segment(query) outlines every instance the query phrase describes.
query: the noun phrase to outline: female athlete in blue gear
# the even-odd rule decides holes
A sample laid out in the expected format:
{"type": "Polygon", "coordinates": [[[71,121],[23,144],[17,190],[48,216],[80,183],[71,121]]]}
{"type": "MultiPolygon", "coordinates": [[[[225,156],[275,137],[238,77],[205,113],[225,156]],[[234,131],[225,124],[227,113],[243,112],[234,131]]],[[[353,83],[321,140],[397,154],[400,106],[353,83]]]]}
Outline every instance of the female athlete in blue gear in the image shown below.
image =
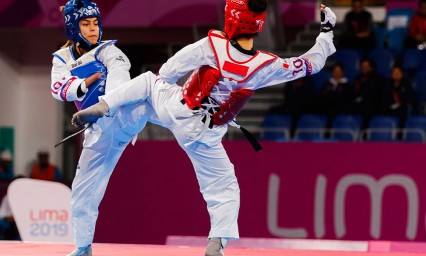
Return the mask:
{"type": "MultiPolygon", "coordinates": [[[[64,16],[66,36],[69,40],[66,45],[54,53],[51,77],[51,91],[54,98],[60,101],[74,102],[78,110],[82,110],[98,102],[98,97],[108,93],[130,80],[129,70],[131,65],[126,55],[114,45],[116,41],[102,41],[102,24],[100,12],[96,4],[88,0],[70,0],[61,10],[64,16]]],[[[145,119],[131,120],[127,118],[137,107],[139,111],[151,107],[144,103],[136,105],[130,105],[123,107],[123,112],[119,111],[114,115],[91,121],[90,127],[85,131],[83,148],[72,185],[71,218],[76,249],[69,256],[92,255],[92,245],[98,213],[98,207],[104,195],[111,174],[126,146],[131,140],[146,124],[145,119]]]]}

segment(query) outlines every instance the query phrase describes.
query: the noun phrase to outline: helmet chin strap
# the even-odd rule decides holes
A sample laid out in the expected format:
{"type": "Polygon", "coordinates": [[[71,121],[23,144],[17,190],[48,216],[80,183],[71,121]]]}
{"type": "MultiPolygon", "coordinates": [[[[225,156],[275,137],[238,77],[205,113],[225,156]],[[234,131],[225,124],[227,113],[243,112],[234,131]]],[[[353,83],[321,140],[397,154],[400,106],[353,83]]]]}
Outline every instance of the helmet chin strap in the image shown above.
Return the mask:
{"type": "Polygon", "coordinates": [[[80,39],[76,44],[77,46],[86,50],[89,51],[95,48],[99,45],[100,41],[99,39],[102,37],[102,30],[100,29],[99,33],[99,37],[98,41],[94,44],[92,44],[85,38],[83,36],[81,33],[81,31],[78,35],[79,39],[80,39]]]}
{"type": "Polygon", "coordinates": [[[82,42],[78,42],[77,41],[76,46],[85,50],[89,51],[95,48],[99,45],[98,43],[91,45],[93,44],[81,43],[82,42]]]}

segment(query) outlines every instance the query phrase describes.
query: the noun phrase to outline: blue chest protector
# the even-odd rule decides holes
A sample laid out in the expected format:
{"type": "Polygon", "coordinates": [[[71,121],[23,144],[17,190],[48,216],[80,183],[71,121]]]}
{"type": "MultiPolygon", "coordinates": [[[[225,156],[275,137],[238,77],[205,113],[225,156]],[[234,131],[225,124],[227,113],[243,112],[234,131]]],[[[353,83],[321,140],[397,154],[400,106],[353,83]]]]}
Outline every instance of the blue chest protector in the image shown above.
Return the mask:
{"type": "Polygon", "coordinates": [[[82,101],[74,101],[75,104],[78,110],[84,109],[91,106],[95,104],[99,101],[98,97],[105,94],[105,88],[107,73],[108,73],[106,67],[99,60],[95,60],[84,65],[71,70],[71,74],[74,76],[87,78],[96,73],[100,73],[102,74],[101,78],[96,81],[90,85],[89,89],[85,97],[82,101]]]}

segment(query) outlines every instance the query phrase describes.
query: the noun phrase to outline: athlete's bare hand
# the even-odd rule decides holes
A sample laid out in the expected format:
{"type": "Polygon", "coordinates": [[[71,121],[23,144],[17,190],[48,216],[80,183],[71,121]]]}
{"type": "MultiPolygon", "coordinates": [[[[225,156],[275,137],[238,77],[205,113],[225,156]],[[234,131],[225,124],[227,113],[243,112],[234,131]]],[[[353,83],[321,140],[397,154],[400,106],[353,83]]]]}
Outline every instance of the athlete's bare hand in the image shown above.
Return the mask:
{"type": "Polygon", "coordinates": [[[100,73],[96,73],[91,76],[85,79],[86,88],[88,88],[96,81],[101,78],[102,74],[100,73]]]}

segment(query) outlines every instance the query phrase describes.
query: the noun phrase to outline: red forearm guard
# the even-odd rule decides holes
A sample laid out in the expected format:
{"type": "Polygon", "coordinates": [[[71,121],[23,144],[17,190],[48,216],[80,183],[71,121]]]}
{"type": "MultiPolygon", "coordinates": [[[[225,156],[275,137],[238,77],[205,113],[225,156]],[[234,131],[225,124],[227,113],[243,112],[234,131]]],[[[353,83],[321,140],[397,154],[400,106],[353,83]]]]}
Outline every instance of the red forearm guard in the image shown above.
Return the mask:
{"type": "Polygon", "coordinates": [[[217,85],[220,75],[220,71],[216,69],[209,66],[203,66],[198,69],[194,71],[183,87],[182,91],[184,99],[189,108],[193,109],[197,107],[200,108],[202,100],[206,97],[210,96],[210,92],[213,86],[217,85]]]}
{"type": "Polygon", "coordinates": [[[230,93],[231,97],[225,102],[220,105],[220,111],[212,115],[213,119],[213,125],[222,125],[230,123],[238,114],[242,109],[244,105],[248,102],[250,98],[254,95],[255,91],[246,89],[241,89],[230,93]]]}

